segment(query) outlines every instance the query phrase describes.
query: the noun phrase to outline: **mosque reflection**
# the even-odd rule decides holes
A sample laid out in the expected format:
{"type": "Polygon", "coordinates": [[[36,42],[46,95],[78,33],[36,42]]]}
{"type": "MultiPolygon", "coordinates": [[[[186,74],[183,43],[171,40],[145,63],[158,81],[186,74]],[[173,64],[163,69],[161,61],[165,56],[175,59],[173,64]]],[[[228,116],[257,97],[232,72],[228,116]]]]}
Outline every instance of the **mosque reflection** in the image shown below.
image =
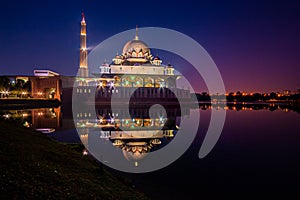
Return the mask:
{"type": "Polygon", "coordinates": [[[110,108],[103,107],[101,108],[96,108],[96,118],[92,118],[92,113],[77,113],[75,123],[78,132],[81,140],[87,149],[89,148],[89,134],[99,134],[99,139],[111,142],[111,144],[117,148],[122,150],[124,157],[129,160],[134,159],[140,159],[148,153],[159,149],[168,144],[176,135],[176,131],[178,130],[181,116],[189,116],[190,112],[190,108],[182,108],[174,106],[170,107],[165,107],[164,111],[161,109],[149,109],[149,107],[136,107],[129,109],[129,117],[124,117],[125,108],[116,108],[113,113],[110,108]]]}

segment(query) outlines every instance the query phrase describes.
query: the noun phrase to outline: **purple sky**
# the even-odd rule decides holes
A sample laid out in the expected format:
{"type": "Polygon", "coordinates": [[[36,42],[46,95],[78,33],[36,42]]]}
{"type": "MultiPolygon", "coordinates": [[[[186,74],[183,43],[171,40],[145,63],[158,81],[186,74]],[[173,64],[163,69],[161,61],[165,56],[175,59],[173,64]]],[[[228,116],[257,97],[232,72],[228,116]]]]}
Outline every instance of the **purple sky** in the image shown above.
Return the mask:
{"type": "MultiPolygon", "coordinates": [[[[200,43],[209,53],[217,65],[223,77],[227,91],[237,91],[262,92],[281,91],[285,89],[295,90],[300,88],[300,3],[296,1],[196,1],[167,2],[163,1],[140,2],[136,1],[89,1],[85,0],[63,1],[54,0],[50,1],[22,1],[9,0],[1,2],[1,25],[0,40],[1,48],[0,53],[1,57],[0,70],[1,75],[14,75],[19,74],[32,75],[34,69],[49,69],[64,75],[76,75],[79,57],[79,36],[81,12],[85,11],[88,28],[88,46],[95,46],[102,41],[119,32],[134,28],[137,24],[141,27],[147,27],[151,26],[168,28],[176,30],[188,35],[200,43]]],[[[194,83],[201,82],[199,76],[189,73],[194,83]]],[[[175,67],[185,62],[176,59],[171,61],[175,67]]]]}

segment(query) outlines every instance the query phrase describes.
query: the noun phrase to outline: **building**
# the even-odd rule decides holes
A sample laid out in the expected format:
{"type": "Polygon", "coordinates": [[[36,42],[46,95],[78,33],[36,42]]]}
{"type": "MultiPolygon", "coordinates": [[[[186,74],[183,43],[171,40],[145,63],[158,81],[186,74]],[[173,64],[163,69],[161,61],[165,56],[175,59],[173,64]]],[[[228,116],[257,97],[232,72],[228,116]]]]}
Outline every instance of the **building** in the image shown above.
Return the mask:
{"type": "Polygon", "coordinates": [[[163,60],[157,56],[153,56],[150,49],[146,43],[139,39],[138,28],[136,28],[136,33],[133,39],[127,42],[124,46],[121,55],[116,54],[111,63],[104,62],[103,64],[99,64],[99,72],[89,72],[87,60],[86,31],[86,21],[84,15],[82,15],[80,41],[81,41],[79,69],[75,84],[76,87],[74,92],[77,93],[79,97],[83,97],[87,95],[95,95],[98,102],[110,102],[112,94],[122,102],[124,98],[132,97],[136,101],[140,101],[145,102],[145,100],[171,102],[177,101],[177,98],[184,98],[188,101],[190,98],[190,91],[177,88],[176,81],[182,76],[174,74],[174,68],[171,64],[165,65],[163,64],[163,60]]]}
{"type": "Polygon", "coordinates": [[[59,74],[55,72],[48,70],[34,70],[34,76],[48,77],[59,76],[59,74]]]}
{"type": "MultiPolygon", "coordinates": [[[[5,85],[1,86],[0,92],[1,94],[0,98],[32,98],[51,99],[55,99],[62,100],[63,95],[64,91],[72,89],[74,83],[75,77],[67,76],[63,76],[57,73],[53,72],[49,70],[34,70],[34,76],[2,76],[0,77],[5,83],[5,85]]],[[[71,94],[67,99],[71,99],[71,94]]]]}
{"type": "Polygon", "coordinates": [[[68,101],[68,103],[71,99],[71,95],[65,95],[67,94],[69,90],[72,90],[75,78],[76,77],[68,76],[63,76],[57,73],[47,70],[34,70],[34,76],[29,76],[29,80],[31,83],[31,97],[34,98],[59,99],[57,100],[64,101],[68,101]]]}

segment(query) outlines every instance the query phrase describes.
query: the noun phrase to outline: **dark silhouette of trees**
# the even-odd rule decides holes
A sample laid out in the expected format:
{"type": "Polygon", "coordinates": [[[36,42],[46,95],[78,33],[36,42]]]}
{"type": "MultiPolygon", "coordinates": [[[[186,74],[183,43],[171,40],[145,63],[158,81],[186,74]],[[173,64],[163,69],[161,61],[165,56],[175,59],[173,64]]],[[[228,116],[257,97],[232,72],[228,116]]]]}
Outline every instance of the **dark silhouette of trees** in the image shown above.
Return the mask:
{"type": "MultiPolygon", "coordinates": [[[[286,101],[299,102],[300,100],[300,91],[293,94],[283,94],[272,92],[268,94],[269,93],[262,93],[264,94],[258,93],[251,93],[249,94],[238,91],[236,93],[232,92],[228,93],[226,97],[227,102],[262,102],[275,101],[282,102],[286,101]]],[[[216,95],[210,95],[206,92],[202,92],[201,94],[197,93],[196,95],[199,102],[203,101],[205,102],[206,101],[210,102],[212,100],[222,100],[222,99],[217,97],[222,97],[222,95],[214,94],[216,95]]]]}
{"type": "Polygon", "coordinates": [[[7,76],[0,76],[0,91],[1,95],[0,97],[6,97],[10,96],[13,97],[23,97],[21,98],[28,97],[28,96],[31,90],[31,85],[30,81],[26,81],[21,79],[18,79],[15,81],[10,80],[7,76]]]}

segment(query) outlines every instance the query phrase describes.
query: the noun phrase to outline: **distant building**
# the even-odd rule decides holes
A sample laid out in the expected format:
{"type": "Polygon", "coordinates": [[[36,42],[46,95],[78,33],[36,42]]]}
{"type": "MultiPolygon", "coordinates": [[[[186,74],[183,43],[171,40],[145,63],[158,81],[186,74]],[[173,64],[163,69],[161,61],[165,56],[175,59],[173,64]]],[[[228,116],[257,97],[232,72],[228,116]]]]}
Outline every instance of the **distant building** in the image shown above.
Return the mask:
{"type": "Polygon", "coordinates": [[[74,83],[75,77],[58,75],[60,74],[47,70],[35,70],[34,72],[35,76],[30,76],[29,79],[31,82],[31,97],[36,98],[41,98],[54,99],[70,101],[71,95],[65,95],[65,96],[64,100],[62,97],[63,95],[63,91],[72,89],[74,83]]]}
{"type": "Polygon", "coordinates": [[[283,92],[284,96],[285,94],[286,96],[291,95],[292,91],[291,93],[291,90],[284,90],[283,92]]]}

